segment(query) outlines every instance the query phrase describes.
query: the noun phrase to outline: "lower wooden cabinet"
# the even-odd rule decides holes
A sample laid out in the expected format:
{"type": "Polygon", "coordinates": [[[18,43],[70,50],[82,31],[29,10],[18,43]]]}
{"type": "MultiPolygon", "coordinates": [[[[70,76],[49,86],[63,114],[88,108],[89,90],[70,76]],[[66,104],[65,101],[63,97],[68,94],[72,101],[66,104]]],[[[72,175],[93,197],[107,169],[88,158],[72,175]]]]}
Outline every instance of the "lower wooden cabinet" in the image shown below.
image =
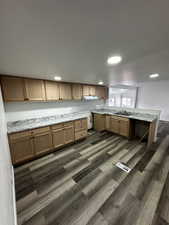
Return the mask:
{"type": "Polygon", "coordinates": [[[34,157],[34,152],[33,139],[30,132],[22,132],[14,134],[13,134],[9,136],[9,140],[10,146],[11,156],[13,164],[16,164],[23,161],[30,159],[34,157]]]}
{"type": "Polygon", "coordinates": [[[70,126],[72,127],[66,127],[64,130],[64,144],[66,144],[70,143],[74,141],[74,126],[70,126]]]}
{"type": "Polygon", "coordinates": [[[11,152],[11,156],[13,164],[17,164],[38,157],[38,156],[49,152],[55,150],[53,149],[58,148],[87,136],[87,119],[79,119],[81,120],[67,122],[45,127],[33,129],[29,131],[20,132],[12,134],[9,135],[10,148],[11,152]],[[75,131],[75,124],[77,125],[81,124],[79,129],[75,131]]]}
{"type": "Polygon", "coordinates": [[[102,131],[105,130],[105,119],[106,119],[105,115],[99,114],[94,114],[94,129],[98,131],[102,131]]]}
{"type": "Polygon", "coordinates": [[[94,126],[95,130],[101,131],[102,130],[106,130],[129,138],[130,136],[130,130],[131,128],[130,119],[118,116],[110,115],[108,115],[94,114],[94,126]]]}
{"type": "Polygon", "coordinates": [[[60,147],[64,145],[64,128],[59,128],[61,129],[52,130],[53,144],[54,148],[56,148],[60,147]]]}
{"type": "Polygon", "coordinates": [[[34,145],[35,155],[39,155],[46,152],[50,151],[53,147],[52,140],[52,135],[50,131],[46,133],[41,133],[34,136],[33,141],[34,141],[34,145]]]}

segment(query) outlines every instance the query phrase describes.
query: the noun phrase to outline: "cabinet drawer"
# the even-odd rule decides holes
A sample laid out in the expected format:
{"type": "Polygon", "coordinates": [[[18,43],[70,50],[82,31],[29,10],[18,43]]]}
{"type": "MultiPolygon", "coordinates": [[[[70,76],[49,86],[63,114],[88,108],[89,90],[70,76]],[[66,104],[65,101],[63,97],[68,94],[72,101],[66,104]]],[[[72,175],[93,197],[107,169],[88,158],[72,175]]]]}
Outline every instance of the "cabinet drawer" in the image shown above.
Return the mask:
{"type": "Polygon", "coordinates": [[[51,126],[52,130],[62,129],[64,127],[64,123],[58,123],[60,124],[56,124],[51,126]]]}
{"type": "Polygon", "coordinates": [[[43,132],[49,132],[50,131],[50,127],[48,125],[47,127],[37,128],[38,129],[34,129],[30,132],[34,135],[35,134],[45,133],[43,132]]]}
{"type": "Polygon", "coordinates": [[[72,127],[73,126],[73,122],[72,121],[70,122],[66,122],[64,123],[64,127],[72,127]]]}
{"type": "Polygon", "coordinates": [[[87,136],[87,130],[80,130],[82,131],[75,132],[75,140],[78,140],[87,136]]]}
{"type": "Polygon", "coordinates": [[[30,137],[31,135],[31,131],[22,131],[24,132],[13,133],[15,134],[10,134],[9,137],[10,141],[12,142],[18,139],[22,139],[26,137],[30,137]]]}

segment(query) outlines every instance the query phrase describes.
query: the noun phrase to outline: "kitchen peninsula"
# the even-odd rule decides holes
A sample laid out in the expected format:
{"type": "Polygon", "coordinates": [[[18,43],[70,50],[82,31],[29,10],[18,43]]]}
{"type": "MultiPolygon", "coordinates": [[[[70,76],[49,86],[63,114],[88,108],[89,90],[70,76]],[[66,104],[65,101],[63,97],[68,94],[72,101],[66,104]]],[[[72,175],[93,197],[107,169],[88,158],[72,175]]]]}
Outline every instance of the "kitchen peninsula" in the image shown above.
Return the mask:
{"type": "Polygon", "coordinates": [[[131,139],[139,138],[140,141],[145,140],[147,141],[147,148],[149,148],[150,147],[152,143],[156,141],[156,135],[158,124],[158,114],[160,113],[155,114],[152,114],[144,112],[139,112],[139,110],[134,111],[130,110],[119,110],[103,109],[100,109],[92,111],[93,115],[94,123],[94,129],[98,131],[101,131],[106,130],[131,139]]]}

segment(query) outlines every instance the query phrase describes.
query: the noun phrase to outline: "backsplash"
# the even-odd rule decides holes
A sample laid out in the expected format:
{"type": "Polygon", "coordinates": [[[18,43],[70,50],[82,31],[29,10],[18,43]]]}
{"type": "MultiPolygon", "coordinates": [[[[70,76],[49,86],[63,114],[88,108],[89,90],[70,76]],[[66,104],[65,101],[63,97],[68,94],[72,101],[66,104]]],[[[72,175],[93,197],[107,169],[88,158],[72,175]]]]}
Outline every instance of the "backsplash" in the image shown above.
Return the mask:
{"type": "Polygon", "coordinates": [[[27,119],[38,118],[48,116],[63,114],[66,114],[81,111],[86,111],[94,109],[97,107],[103,107],[104,105],[104,101],[102,100],[95,100],[87,101],[83,100],[85,101],[73,101],[53,102],[15,102],[5,103],[5,107],[6,117],[7,122],[12,121],[23,120],[27,119]]]}

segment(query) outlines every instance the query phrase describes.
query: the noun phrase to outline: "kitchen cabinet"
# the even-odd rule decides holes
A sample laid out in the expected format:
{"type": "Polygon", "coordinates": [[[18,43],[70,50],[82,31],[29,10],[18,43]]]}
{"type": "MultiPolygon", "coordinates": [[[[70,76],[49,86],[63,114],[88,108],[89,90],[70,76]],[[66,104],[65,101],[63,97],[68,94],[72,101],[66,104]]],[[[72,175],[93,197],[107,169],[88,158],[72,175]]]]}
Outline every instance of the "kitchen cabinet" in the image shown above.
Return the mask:
{"type": "Polygon", "coordinates": [[[130,133],[130,120],[126,118],[121,118],[119,121],[119,134],[126,137],[129,137],[130,133]]]}
{"type": "Polygon", "coordinates": [[[99,114],[94,114],[94,129],[97,131],[101,131],[105,130],[105,119],[106,119],[105,115],[99,114]]]}
{"type": "Polygon", "coordinates": [[[75,140],[78,140],[86,137],[87,135],[87,128],[88,130],[87,125],[87,119],[85,118],[86,119],[81,119],[77,120],[74,122],[75,132],[75,140]]]}
{"type": "Polygon", "coordinates": [[[21,132],[14,134],[9,135],[9,140],[11,155],[12,160],[13,164],[18,164],[16,163],[24,162],[26,160],[31,159],[35,156],[33,143],[33,139],[30,132],[28,131],[24,132],[21,132]]]}
{"type": "Polygon", "coordinates": [[[54,148],[56,148],[60,147],[64,145],[64,128],[59,128],[61,129],[52,130],[53,144],[54,148]]]}
{"type": "Polygon", "coordinates": [[[1,77],[2,90],[3,98],[4,96],[4,101],[8,102],[11,101],[46,101],[69,100],[79,100],[83,99],[84,96],[97,96],[101,99],[103,99],[107,98],[107,88],[102,86],[90,85],[85,84],[67,83],[37,79],[6,76],[5,75],[1,77]]]}
{"type": "Polygon", "coordinates": [[[97,86],[96,89],[96,96],[97,96],[101,99],[106,99],[107,97],[107,88],[105,87],[101,87],[97,86]]]}
{"type": "Polygon", "coordinates": [[[42,128],[34,129],[32,132],[33,136],[33,140],[34,146],[35,155],[39,155],[46,152],[50,151],[53,147],[52,139],[52,135],[50,129],[50,127],[46,127],[42,128]]]}
{"type": "Polygon", "coordinates": [[[23,101],[25,100],[25,96],[24,81],[22,78],[18,78],[14,77],[3,76],[1,79],[2,88],[3,98],[4,96],[4,101],[23,101]]]}
{"type": "Polygon", "coordinates": [[[83,85],[83,96],[95,96],[96,94],[96,87],[93,85],[83,85]]]}
{"type": "Polygon", "coordinates": [[[67,126],[69,127],[65,127],[64,130],[64,144],[66,144],[70,143],[74,141],[74,127],[72,126],[67,126]]]}
{"type": "Polygon", "coordinates": [[[130,130],[131,126],[130,123],[130,119],[118,116],[110,115],[106,115],[98,114],[94,113],[94,129],[98,131],[106,130],[129,138],[130,136],[130,130]]]}
{"type": "Polygon", "coordinates": [[[73,84],[72,87],[72,96],[74,100],[81,100],[83,95],[82,86],[83,85],[77,84],[73,84]]]}
{"type": "Polygon", "coordinates": [[[87,135],[87,119],[85,118],[74,121],[65,122],[44,127],[33,129],[29,131],[19,132],[13,134],[9,134],[9,139],[11,155],[12,161],[14,165],[19,163],[23,163],[25,161],[36,158],[43,154],[45,154],[53,150],[53,149],[61,147],[67,144],[86,137],[87,135]],[[75,132],[75,130],[75,123],[77,128],[75,132]]]}
{"type": "Polygon", "coordinates": [[[44,81],[43,80],[33,79],[25,79],[25,83],[26,95],[26,100],[33,101],[44,101],[46,98],[45,94],[45,90],[44,81]]]}
{"type": "Polygon", "coordinates": [[[60,89],[60,100],[71,100],[72,98],[72,94],[71,85],[66,83],[60,83],[59,87],[60,89]]]}
{"type": "Polygon", "coordinates": [[[105,118],[105,128],[107,131],[111,131],[110,128],[110,122],[111,116],[110,115],[106,115],[105,118]]]}
{"type": "Polygon", "coordinates": [[[54,101],[59,100],[60,97],[59,92],[59,83],[52,81],[45,81],[46,98],[47,101],[54,101]]]}

